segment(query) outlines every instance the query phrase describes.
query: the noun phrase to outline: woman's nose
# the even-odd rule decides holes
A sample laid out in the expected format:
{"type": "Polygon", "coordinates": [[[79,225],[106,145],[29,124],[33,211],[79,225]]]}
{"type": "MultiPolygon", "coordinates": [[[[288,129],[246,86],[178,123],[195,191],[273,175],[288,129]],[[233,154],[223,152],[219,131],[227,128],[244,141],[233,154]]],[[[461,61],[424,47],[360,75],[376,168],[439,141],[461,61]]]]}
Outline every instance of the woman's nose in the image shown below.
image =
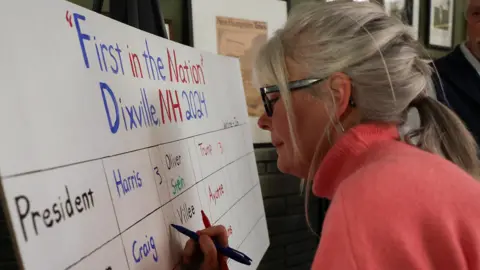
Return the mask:
{"type": "Polygon", "coordinates": [[[258,124],[259,128],[270,131],[271,129],[271,118],[266,115],[266,113],[263,113],[258,120],[258,124]]]}

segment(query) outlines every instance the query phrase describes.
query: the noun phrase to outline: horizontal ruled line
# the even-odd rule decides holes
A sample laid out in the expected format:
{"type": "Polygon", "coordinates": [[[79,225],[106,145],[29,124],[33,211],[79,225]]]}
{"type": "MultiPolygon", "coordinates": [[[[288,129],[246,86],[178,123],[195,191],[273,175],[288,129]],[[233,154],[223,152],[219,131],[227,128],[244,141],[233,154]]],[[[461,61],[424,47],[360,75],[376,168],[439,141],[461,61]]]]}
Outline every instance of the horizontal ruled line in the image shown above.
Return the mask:
{"type": "Polygon", "coordinates": [[[87,160],[56,166],[38,170],[34,170],[15,174],[7,175],[0,175],[0,179],[3,181],[9,180],[9,179],[27,175],[37,173],[63,168],[100,160],[113,157],[131,153],[139,151],[157,147],[159,146],[177,142],[190,139],[199,136],[221,131],[235,128],[240,127],[246,125],[245,123],[239,125],[231,127],[225,128],[220,129],[197,134],[183,138],[162,143],[151,146],[144,147],[116,154],[87,160]]]}
{"type": "MultiPolygon", "coordinates": [[[[258,224],[259,223],[261,219],[265,217],[265,215],[263,215],[259,217],[255,223],[252,228],[242,240],[238,246],[239,247],[235,247],[236,249],[240,249],[242,244],[244,243],[246,239],[250,236],[252,232],[258,224]]],[[[173,270],[177,269],[177,267],[182,263],[178,262],[174,268],[173,270]]],[[[228,258],[227,262],[232,259],[228,258]]],[[[257,186],[256,184],[255,186],[257,186]]],[[[247,193],[248,195],[248,192],[247,193]]]]}
{"type": "Polygon", "coordinates": [[[226,211],[213,223],[215,224],[228,212],[242,199],[248,194],[256,187],[260,184],[258,183],[251,188],[244,194],[243,194],[241,198],[240,198],[226,211]]]}
{"type": "MultiPolygon", "coordinates": [[[[118,234],[116,235],[100,246],[96,248],[92,251],[86,255],[85,255],[82,257],[80,259],[69,266],[64,269],[70,269],[76,265],[81,262],[85,259],[90,256],[94,253],[114,240],[122,234],[118,234]]],[[[128,266],[128,261],[127,264],[128,266]]]]}
{"type": "MultiPolygon", "coordinates": [[[[87,258],[100,249],[108,244],[115,239],[123,234],[154,213],[160,210],[165,206],[181,196],[189,190],[218,172],[230,165],[244,158],[253,153],[253,150],[241,156],[233,161],[228,163],[211,173],[181,192],[180,194],[164,203],[128,227],[95,249],[64,269],[70,269],[87,258]]],[[[222,214],[214,223],[216,223],[228,212],[244,198],[248,194],[253,191],[256,186],[260,185],[257,183],[238,199],[233,203],[231,207],[222,214]]],[[[241,242],[243,243],[245,239],[241,242]]],[[[258,222],[260,219],[256,221],[258,222]]],[[[247,235],[249,235],[251,231],[247,235]]]]}
{"type": "Polygon", "coordinates": [[[252,228],[247,234],[247,235],[240,243],[237,248],[238,249],[240,249],[241,246],[248,237],[252,232],[258,224],[263,217],[265,217],[265,215],[263,215],[259,217],[252,228]]]}
{"type": "MultiPolygon", "coordinates": [[[[194,184],[189,187],[175,197],[169,200],[155,209],[153,210],[141,219],[137,221],[131,225],[121,232],[121,234],[127,232],[128,230],[136,225],[155,212],[179,197],[189,190],[213,175],[218,172],[225,168],[231,164],[238,161],[243,158],[254,152],[248,152],[248,153],[227,164],[224,166],[213,172],[194,184]]],[[[240,201],[245,195],[249,193],[251,189],[249,191],[244,194],[241,198],[234,203],[234,205],[240,201]]],[[[254,187],[258,185],[258,184],[254,186],[254,187]]]]}

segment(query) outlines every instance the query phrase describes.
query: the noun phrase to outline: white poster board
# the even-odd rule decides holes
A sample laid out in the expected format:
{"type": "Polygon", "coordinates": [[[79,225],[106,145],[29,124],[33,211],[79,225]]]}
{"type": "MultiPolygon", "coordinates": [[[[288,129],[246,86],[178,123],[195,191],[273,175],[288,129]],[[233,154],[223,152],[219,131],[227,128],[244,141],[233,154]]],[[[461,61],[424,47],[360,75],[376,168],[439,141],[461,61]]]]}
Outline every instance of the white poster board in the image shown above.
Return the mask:
{"type": "Polygon", "coordinates": [[[229,269],[255,269],[269,244],[267,228],[245,105],[238,60],[193,49],[143,32],[62,0],[18,0],[2,3],[0,10],[0,30],[3,34],[0,53],[0,122],[4,124],[0,136],[0,176],[5,209],[10,221],[21,265],[26,269],[173,269],[187,239],[168,226],[173,222],[195,231],[204,228],[199,211],[204,210],[212,223],[224,225],[228,229],[230,246],[239,249],[254,259],[250,268],[229,259],[229,269]]]}

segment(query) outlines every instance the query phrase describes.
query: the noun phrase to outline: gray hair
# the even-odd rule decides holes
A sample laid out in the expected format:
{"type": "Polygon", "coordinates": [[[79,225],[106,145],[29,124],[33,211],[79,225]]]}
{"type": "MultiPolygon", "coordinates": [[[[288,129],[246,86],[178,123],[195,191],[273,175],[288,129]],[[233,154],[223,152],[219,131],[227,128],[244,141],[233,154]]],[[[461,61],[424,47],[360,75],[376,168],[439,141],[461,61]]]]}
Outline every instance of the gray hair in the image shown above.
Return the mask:
{"type": "MultiPolygon", "coordinates": [[[[373,3],[336,1],[326,3],[314,2],[297,5],[290,13],[287,23],[259,50],[254,70],[259,85],[278,84],[287,113],[290,131],[296,152],[299,151],[296,143],[295,126],[290,93],[287,88],[288,72],[285,59],[290,58],[299,63],[303,63],[308,70],[311,77],[324,78],[335,72],[343,72],[351,78],[353,91],[352,95],[361,116],[361,122],[392,122],[402,125],[406,120],[409,109],[414,108],[418,110],[421,124],[419,129],[414,130],[405,135],[405,141],[413,144],[412,138],[418,139],[416,146],[426,151],[440,155],[453,162],[475,177],[479,175],[480,167],[476,152],[477,146],[473,137],[456,114],[437,101],[426,95],[435,88],[431,79],[432,71],[429,65],[420,58],[421,45],[414,39],[411,29],[399,20],[388,15],[381,6],[373,3]]],[[[331,125],[338,126],[331,108],[336,104],[332,93],[319,93],[316,87],[314,96],[321,98],[330,98],[332,105],[325,109],[331,114],[331,125]]],[[[318,165],[318,149],[311,163],[309,178],[311,179],[318,165]]],[[[327,129],[322,135],[329,137],[327,129]]]]}

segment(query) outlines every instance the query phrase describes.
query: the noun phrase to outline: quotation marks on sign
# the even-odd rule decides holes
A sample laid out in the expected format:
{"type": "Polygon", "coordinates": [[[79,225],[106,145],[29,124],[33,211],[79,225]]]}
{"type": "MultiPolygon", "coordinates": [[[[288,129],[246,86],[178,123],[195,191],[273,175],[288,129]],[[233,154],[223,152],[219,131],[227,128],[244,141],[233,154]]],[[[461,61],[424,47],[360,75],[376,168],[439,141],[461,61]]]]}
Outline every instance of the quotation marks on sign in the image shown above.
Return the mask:
{"type": "Polygon", "coordinates": [[[73,27],[72,20],[72,16],[68,10],[67,9],[65,17],[67,22],[68,22],[69,26],[72,27],[73,27]]]}

